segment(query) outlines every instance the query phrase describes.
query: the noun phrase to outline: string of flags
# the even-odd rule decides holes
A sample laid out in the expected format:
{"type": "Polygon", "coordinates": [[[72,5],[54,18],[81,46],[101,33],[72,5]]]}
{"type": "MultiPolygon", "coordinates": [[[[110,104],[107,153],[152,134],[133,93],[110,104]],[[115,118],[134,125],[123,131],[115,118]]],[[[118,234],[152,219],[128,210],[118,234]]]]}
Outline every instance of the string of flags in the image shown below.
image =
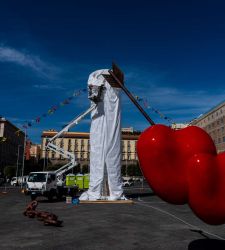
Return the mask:
{"type": "MultiPolygon", "coordinates": [[[[44,118],[48,116],[49,115],[51,115],[57,111],[60,107],[70,104],[72,100],[76,97],[80,96],[83,93],[87,91],[86,87],[85,89],[80,89],[76,91],[74,91],[73,95],[69,97],[63,101],[61,102],[57,105],[52,106],[47,112],[42,114],[43,115],[38,116],[30,121],[26,121],[23,125],[22,127],[25,129],[26,129],[33,126],[33,125],[41,122],[42,118],[44,118]]],[[[19,133],[19,129],[18,131],[15,133],[19,133]]]]}
{"type": "MultiPolygon", "coordinates": [[[[76,97],[80,96],[81,94],[86,92],[87,90],[88,89],[85,88],[74,91],[74,92],[71,96],[61,102],[57,105],[52,106],[47,112],[42,114],[43,115],[38,116],[30,121],[27,121],[21,126],[25,129],[29,129],[27,128],[32,127],[36,122],[36,124],[41,122],[42,118],[44,118],[48,116],[49,115],[51,115],[57,110],[61,107],[66,105],[70,104],[72,100],[76,97]]],[[[2,143],[10,140],[7,138],[3,136],[4,137],[0,137],[0,143],[2,143]]],[[[19,129],[15,131],[15,135],[20,136],[22,131],[23,130],[19,129]]]]}
{"type": "MultiPolygon", "coordinates": [[[[47,112],[42,114],[43,115],[38,116],[30,121],[26,121],[22,126],[25,130],[26,129],[33,126],[35,123],[37,124],[41,122],[41,120],[49,115],[51,115],[57,111],[60,107],[70,104],[72,100],[76,97],[80,96],[83,93],[87,91],[87,90],[85,87],[84,89],[80,89],[76,91],[69,97],[61,102],[57,105],[52,106],[47,112]]],[[[136,95],[134,95],[135,99],[140,103],[142,103],[145,109],[149,109],[151,110],[157,114],[163,119],[167,121],[168,123],[176,125],[176,124],[170,117],[166,116],[160,111],[151,106],[149,102],[146,98],[142,98],[136,95]]],[[[22,131],[22,130],[19,129],[14,133],[19,137],[22,131]]],[[[4,142],[8,139],[5,137],[0,137],[0,143],[4,142]]]]}
{"type": "Polygon", "coordinates": [[[145,98],[142,98],[136,95],[134,95],[135,99],[140,103],[142,103],[145,108],[145,109],[149,109],[151,110],[160,116],[160,118],[164,119],[165,120],[169,123],[171,124],[175,124],[176,126],[176,123],[169,117],[165,115],[160,111],[157,109],[156,109],[150,105],[149,101],[145,98]]]}

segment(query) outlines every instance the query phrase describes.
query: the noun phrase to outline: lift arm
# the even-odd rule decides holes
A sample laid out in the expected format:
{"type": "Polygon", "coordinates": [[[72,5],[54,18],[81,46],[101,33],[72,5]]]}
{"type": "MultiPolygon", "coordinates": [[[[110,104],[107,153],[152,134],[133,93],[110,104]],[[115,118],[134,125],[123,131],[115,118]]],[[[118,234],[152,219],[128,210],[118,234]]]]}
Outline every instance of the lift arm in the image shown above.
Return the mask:
{"type": "Polygon", "coordinates": [[[74,154],[63,149],[53,143],[54,140],[60,137],[63,133],[68,132],[69,129],[76,125],[87,115],[93,110],[96,108],[96,104],[93,104],[90,108],[74,119],[65,127],[54,136],[48,140],[46,146],[46,150],[50,150],[55,152],[70,160],[70,162],[63,166],[59,169],[55,171],[57,177],[62,176],[63,174],[77,165],[76,159],[74,154]]]}

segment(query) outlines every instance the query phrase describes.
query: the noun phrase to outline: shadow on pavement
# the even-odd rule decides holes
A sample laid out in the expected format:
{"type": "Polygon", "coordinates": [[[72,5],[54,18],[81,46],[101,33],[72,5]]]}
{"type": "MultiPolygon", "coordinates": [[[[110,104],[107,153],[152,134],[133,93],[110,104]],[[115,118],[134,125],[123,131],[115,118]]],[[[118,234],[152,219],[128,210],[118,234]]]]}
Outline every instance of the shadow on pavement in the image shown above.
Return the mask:
{"type": "Polygon", "coordinates": [[[45,199],[43,198],[42,200],[41,198],[39,199],[37,198],[36,200],[40,203],[56,203],[65,202],[66,200],[66,198],[64,197],[60,199],[61,200],[54,198],[56,199],[48,200],[47,198],[45,199]]]}
{"type": "Polygon", "coordinates": [[[200,240],[195,240],[190,243],[188,247],[188,250],[224,250],[225,248],[225,241],[221,240],[211,239],[198,239],[200,240]]]}
{"type": "Polygon", "coordinates": [[[148,193],[150,192],[144,193],[126,193],[125,191],[125,196],[128,198],[132,198],[132,199],[140,197],[146,197],[153,196],[156,194],[152,193],[148,193]]]}

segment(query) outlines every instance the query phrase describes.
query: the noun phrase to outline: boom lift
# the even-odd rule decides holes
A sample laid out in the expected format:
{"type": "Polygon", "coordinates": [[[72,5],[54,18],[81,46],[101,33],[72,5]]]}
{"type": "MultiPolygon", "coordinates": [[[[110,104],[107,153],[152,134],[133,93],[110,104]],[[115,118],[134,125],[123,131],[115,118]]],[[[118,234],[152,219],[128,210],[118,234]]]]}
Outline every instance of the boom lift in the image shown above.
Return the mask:
{"type": "Polygon", "coordinates": [[[96,107],[96,104],[93,104],[90,108],[80,115],[73,120],[65,127],[53,137],[49,139],[46,145],[46,150],[50,150],[56,152],[54,153],[58,153],[64,157],[70,160],[70,162],[63,166],[59,169],[55,171],[58,180],[62,180],[63,174],[68,171],[75,167],[77,164],[76,159],[74,153],[69,152],[58,146],[53,143],[54,141],[66,132],[68,132],[70,128],[71,128],[76,125],[87,115],[96,107]]]}
{"type": "Polygon", "coordinates": [[[69,187],[65,186],[63,179],[63,174],[74,168],[77,164],[77,162],[74,153],[69,152],[58,146],[54,144],[54,140],[55,140],[61,136],[71,128],[76,125],[87,115],[96,108],[96,104],[92,104],[90,108],[74,119],[65,127],[54,136],[48,140],[46,146],[45,145],[46,150],[50,150],[61,155],[69,160],[69,162],[56,171],[30,172],[27,183],[27,188],[26,193],[31,195],[32,200],[38,196],[46,196],[50,200],[55,196],[60,198],[70,190],[67,189],[76,188],[78,187],[69,187]]]}

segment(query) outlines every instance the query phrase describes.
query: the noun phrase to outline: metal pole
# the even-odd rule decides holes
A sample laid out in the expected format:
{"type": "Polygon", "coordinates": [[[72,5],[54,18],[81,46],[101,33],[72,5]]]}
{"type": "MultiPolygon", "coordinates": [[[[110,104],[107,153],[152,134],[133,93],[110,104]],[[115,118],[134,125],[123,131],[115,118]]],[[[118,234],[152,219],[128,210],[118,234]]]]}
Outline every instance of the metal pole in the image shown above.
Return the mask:
{"type": "Polygon", "coordinates": [[[17,159],[17,163],[16,176],[16,185],[18,185],[18,172],[19,158],[19,153],[20,149],[19,151],[20,146],[21,146],[23,145],[18,145],[17,159]]]}
{"type": "Polygon", "coordinates": [[[21,190],[22,188],[23,182],[24,168],[25,157],[26,143],[26,138],[27,130],[25,129],[24,146],[23,144],[24,148],[23,154],[22,169],[22,175],[21,186],[21,190]]]}
{"type": "Polygon", "coordinates": [[[112,70],[107,71],[110,73],[110,74],[123,90],[130,99],[139,110],[144,116],[151,125],[155,125],[154,121],[149,117],[149,116],[139,104],[137,101],[129,91],[116,76],[113,72],[112,70]]]}

